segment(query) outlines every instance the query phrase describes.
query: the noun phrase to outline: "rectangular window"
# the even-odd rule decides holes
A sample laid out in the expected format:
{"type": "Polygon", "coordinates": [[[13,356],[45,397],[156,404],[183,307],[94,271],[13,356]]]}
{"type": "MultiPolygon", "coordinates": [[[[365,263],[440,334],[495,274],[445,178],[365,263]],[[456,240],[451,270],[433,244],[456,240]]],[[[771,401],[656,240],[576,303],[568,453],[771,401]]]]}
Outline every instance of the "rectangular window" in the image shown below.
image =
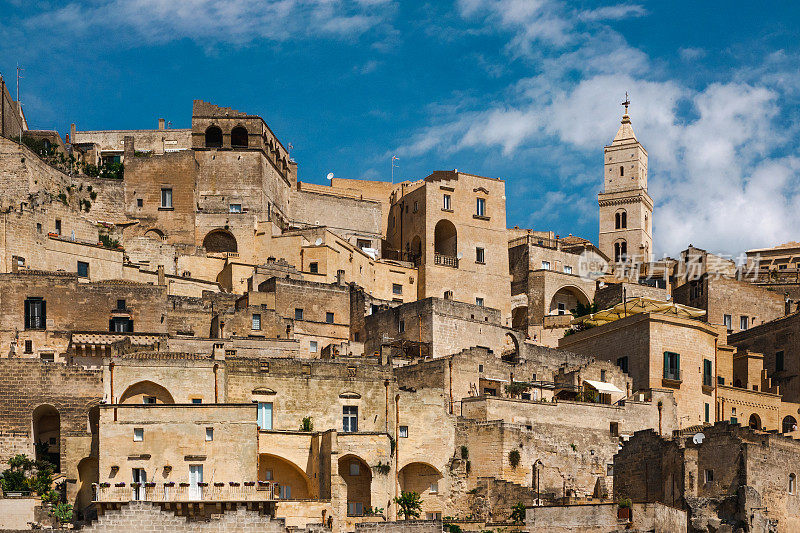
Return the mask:
{"type": "Polygon", "coordinates": [[[363,516],[363,502],[348,502],[348,516],[363,516]]]}
{"type": "Polygon", "coordinates": [[[680,358],[679,354],[672,352],[664,352],[664,373],[663,375],[664,379],[680,381],[680,358]]]}
{"type": "Polygon", "coordinates": [[[572,267],[570,266],[564,266],[564,273],[568,274],[572,274],[572,267]]]}
{"type": "Polygon", "coordinates": [[[138,200],[137,198],[137,207],[139,208],[143,207],[143,199],[139,198],[138,200]]]}
{"type": "Polygon", "coordinates": [[[443,197],[443,209],[446,210],[451,210],[451,196],[448,194],[444,194],[443,197]]]}
{"type": "Polygon", "coordinates": [[[444,295],[443,296],[445,300],[450,300],[453,298],[453,294],[452,291],[448,290],[446,291],[444,291],[444,295]]]}
{"type": "Polygon", "coordinates": [[[343,432],[358,432],[358,406],[343,406],[343,432]]]}
{"type": "Polygon", "coordinates": [[[54,362],[54,354],[53,352],[49,352],[47,353],[43,352],[41,353],[40,354],[40,360],[43,362],[54,362]]]}
{"type": "Polygon", "coordinates": [[[703,365],[703,385],[707,387],[713,386],[712,365],[712,361],[704,358],[703,365]]]}
{"type": "Polygon", "coordinates": [[[25,345],[24,343],[25,349],[25,353],[29,354],[33,352],[32,344],[32,340],[25,340],[25,345]]]}
{"type": "Polygon", "coordinates": [[[158,399],[154,396],[145,396],[147,395],[143,396],[143,404],[156,404],[158,399]]]}
{"type": "Polygon", "coordinates": [[[399,333],[404,333],[405,329],[405,324],[404,320],[400,320],[399,323],[398,329],[399,333]]]}
{"type": "Polygon", "coordinates": [[[550,270],[550,262],[548,261],[542,261],[541,264],[541,268],[545,270],[550,270]]]}
{"type": "Polygon", "coordinates": [[[192,398],[191,400],[191,404],[202,404],[202,398],[192,398]]]}
{"type": "Polygon", "coordinates": [[[601,370],[600,379],[601,382],[605,382],[606,380],[606,370],[601,370]]]}
{"type": "Polygon", "coordinates": [[[617,365],[623,372],[628,373],[629,365],[629,361],[627,356],[624,356],[617,359],[617,365]]]}
{"type": "Polygon", "coordinates": [[[433,481],[430,485],[430,493],[433,494],[437,494],[438,492],[438,481],[433,481]]]}
{"type": "Polygon", "coordinates": [[[403,287],[402,284],[398,284],[394,283],[393,282],[392,289],[393,294],[398,295],[402,295],[403,291],[403,287]]]}
{"type": "Polygon", "coordinates": [[[740,319],[740,330],[744,330],[748,329],[748,317],[746,316],[741,316],[740,319]]]}
{"type": "Polygon", "coordinates": [[[371,246],[371,241],[364,239],[357,239],[357,247],[360,249],[370,248],[371,246]]]}
{"type": "Polygon", "coordinates": [[[477,198],[476,207],[476,215],[479,216],[485,216],[485,199],[483,198],[477,198]]]}
{"type": "Polygon", "coordinates": [[[118,299],[116,305],[116,310],[124,311],[127,307],[126,306],[126,300],[122,299],[118,299]]]}
{"type": "Polygon", "coordinates": [[[312,353],[316,353],[318,349],[318,342],[316,341],[310,341],[309,344],[309,352],[312,353]]]}
{"type": "Polygon", "coordinates": [[[360,474],[360,465],[358,462],[352,461],[349,466],[349,475],[352,476],[359,476],[360,474]]]}
{"type": "Polygon", "coordinates": [[[704,405],[704,419],[705,423],[710,423],[710,404],[706,403],[704,405]]]}
{"type": "Polygon", "coordinates": [[[399,437],[402,438],[407,438],[408,436],[408,426],[399,426],[399,437]]]}
{"type": "Polygon", "coordinates": [[[311,273],[315,273],[315,274],[319,272],[318,262],[311,262],[309,265],[309,272],[311,273]]]}
{"type": "Polygon", "coordinates": [[[296,308],[295,311],[295,320],[303,320],[303,309],[301,308],[296,308]]]}
{"type": "Polygon", "coordinates": [[[229,213],[242,213],[242,205],[237,203],[238,204],[229,204],[229,213]]]}
{"type": "Polygon", "coordinates": [[[723,318],[723,323],[727,330],[732,330],[732,316],[728,314],[725,314],[723,318]]]}
{"type": "Polygon", "coordinates": [[[133,321],[126,317],[115,317],[110,320],[110,325],[109,332],[115,332],[120,333],[133,332],[133,321]]]}
{"type": "Polygon", "coordinates": [[[213,427],[207,427],[205,431],[205,440],[208,441],[213,441],[214,435],[214,431],[213,427]]]}
{"type": "Polygon", "coordinates": [[[483,307],[484,305],[484,298],[480,297],[476,297],[476,305],[480,307],[483,307]]]}
{"type": "Polygon", "coordinates": [[[784,351],[778,351],[777,353],[776,351],[775,362],[775,372],[779,372],[784,370],[784,351]]]}
{"type": "Polygon", "coordinates": [[[705,483],[709,483],[714,481],[714,473],[712,469],[706,469],[704,472],[704,479],[705,483]]]}
{"type": "Polygon", "coordinates": [[[55,232],[57,235],[61,235],[62,227],[61,221],[60,219],[56,219],[55,222],[55,232]]]}
{"type": "Polygon", "coordinates": [[[134,428],[133,439],[134,442],[139,442],[143,441],[144,429],[142,428],[134,428]]]}
{"type": "Polygon", "coordinates": [[[334,322],[334,313],[332,312],[326,312],[326,323],[333,324],[334,322]]]}
{"type": "Polygon", "coordinates": [[[261,315],[259,314],[253,314],[252,317],[252,330],[261,330],[261,315]]]}
{"type": "Polygon", "coordinates": [[[161,188],[161,208],[169,209],[173,207],[172,196],[172,188],[161,188]]]}
{"type": "Polygon", "coordinates": [[[24,310],[24,323],[25,329],[46,329],[46,302],[41,298],[33,297],[25,299],[24,310]]]}
{"type": "Polygon", "coordinates": [[[273,403],[258,402],[257,422],[258,428],[262,430],[271,430],[273,421],[273,403]]]}
{"type": "Polygon", "coordinates": [[[89,263],[80,261],[77,261],[77,273],[78,277],[85,278],[89,278],[89,263]]]}
{"type": "Polygon", "coordinates": [[[37,233],[41,234],[42,232],[42,225],[41,223],[37,223],[36,225],[37,233]]]}
{"type": "Polygon", "coordinates": [[[413,206],[413,212],[416,213],[418,212],[418,201],[414,201],[413,206]]]}
{"type": "Polygon", "coordinates": [[[619,426],[618,422],[611,422],[610,425],[610,435],[613,437],[618,437],[619,435],[619,426]]]}
{"type": "Polygon", "coordinates": [[[289,485],[280,485],[279,494],[280,499],[291,499],[291,486],[289,485]]]}
{"type": "Polygon", "coordinates": [[[558,315],[565,315],[566,313],[566,307],[564,303],[563,302],[559,302],[557,305],[557,311],[558,315]]]}
{"type": "Polygon", "coordinates": [[[481,247],[476,247],[476,263],[483,264],[485,264],[485,249],[481,247]]]}

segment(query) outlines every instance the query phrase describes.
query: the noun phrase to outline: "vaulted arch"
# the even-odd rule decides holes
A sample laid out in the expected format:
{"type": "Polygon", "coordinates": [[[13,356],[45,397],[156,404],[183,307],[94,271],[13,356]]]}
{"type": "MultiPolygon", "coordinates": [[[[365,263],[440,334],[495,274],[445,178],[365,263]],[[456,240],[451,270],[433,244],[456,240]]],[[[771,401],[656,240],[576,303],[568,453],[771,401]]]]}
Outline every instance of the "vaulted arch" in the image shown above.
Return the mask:
{"type": "Polygon", "coordinates": [[[129,386],[123,393],[120,398],[119,403],[146,403],[150,402],[164,404],[175,404],[174,399],[170,392],[164,387],[158,384],[148,380],[143,380],[129,386]]]}
{"type": "Polygon", "coordinates": [[[203,246],[207,252],[223,252],[234,253],[238,251],[238,245],[235,237],[229,232],[225,230],[218,229],[212,231],[207,234],[203,241],[203,246]]]}
{"type": "Polygon", "coordinates": [[[231,134],[231,144],[232,148],[248,148],[248,133],[246,129],[242,126],[237,126],[232,129],[231,134]]]}
{"type": "Polygon", "coordinates": [[[205,132],[205,146],[208,148],[219,148],[223,146],[223,137],[222,130],[218,126],[212,125],[207,128],[205,132]]]}

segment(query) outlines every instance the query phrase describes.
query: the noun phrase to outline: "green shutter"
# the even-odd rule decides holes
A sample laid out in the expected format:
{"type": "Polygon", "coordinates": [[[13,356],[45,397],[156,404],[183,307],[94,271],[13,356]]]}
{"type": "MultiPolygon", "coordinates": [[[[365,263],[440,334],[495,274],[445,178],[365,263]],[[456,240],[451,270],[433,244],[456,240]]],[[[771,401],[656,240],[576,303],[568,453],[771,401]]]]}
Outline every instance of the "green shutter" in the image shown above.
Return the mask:
{"type": "Polygon", "coordinates": [[[664,352],[663,357],[664,362],[663,375],[664,378],[667,378],[669,371],[669,352],[664,352]]]}

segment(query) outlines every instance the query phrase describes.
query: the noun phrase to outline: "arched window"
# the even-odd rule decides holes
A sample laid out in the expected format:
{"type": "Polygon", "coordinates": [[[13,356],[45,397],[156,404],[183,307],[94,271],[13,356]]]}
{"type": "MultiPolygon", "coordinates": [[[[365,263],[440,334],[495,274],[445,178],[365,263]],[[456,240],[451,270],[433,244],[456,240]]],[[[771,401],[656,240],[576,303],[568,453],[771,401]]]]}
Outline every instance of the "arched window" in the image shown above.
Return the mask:
{"type": "Polygon", "coordinates": [[[750,416],[748,425],[751,429],[760,430],[762,426],[761,425],[761,421],[760,417],[756,414],[755,413],[750,416]]]}
{"type": "Polygon", "coordinates": [[[625,210],[621,210],[615,213],[615,229],[627,229],[627,213],[625,210]]]}
{"type": "Polygon", "coordinates": [[[614,256],[615,262],[625,261],[627,256],[627,242],[623,240],[615,243],[614,246],[614,256]]]}
{"type": "Polygon", "coordinates": [[[615,229],[620,229],[621,227],[621,213],[617,212],[616,214],[615,212],[615,229]]]}
{"type": "Polygon", "coordinates": [[[620,166],[620,176],[623,177],[624,175],[624,166],[620,166]]]}
{"type": "Polygon", "coordinates": [[[223,143],[223,138],[222,131],[219,127],[215,126],[210,126],[205,133],[205,146],[208,148],[218,148],[222,147],[223,143]]]}
{"type": "Polygon", "coordinates": [[[248,148],[248,133],[246,129],[241,126],[236,126],[231,132],[231,146],[234,148],[248,148]]]}
{"type": "Polygon", "coordinates": [[[789,433],[797,430],[797,421],[793,416],[789,415],[784,418],[782,422],[782,433],[789,433]]]}
{"type": "Polygon", "coordinates": [[[622,211],[621,214],[621,228],[627,228],[627,215],[626,211],[622,211]]]}
{"type": "Polygon", "coordinates": [[[794,473],[790,473],[789,476],[789,484],[788,488],[789,494],[794,494],[796,489],[796,476],[794,473]]]}

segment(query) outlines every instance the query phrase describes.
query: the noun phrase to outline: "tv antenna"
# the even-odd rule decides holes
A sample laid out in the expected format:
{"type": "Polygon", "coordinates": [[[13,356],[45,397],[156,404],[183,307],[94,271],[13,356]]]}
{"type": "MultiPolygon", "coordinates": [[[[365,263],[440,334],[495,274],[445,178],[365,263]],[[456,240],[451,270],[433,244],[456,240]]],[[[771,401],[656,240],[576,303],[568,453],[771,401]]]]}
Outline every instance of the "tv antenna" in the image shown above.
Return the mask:
{"type": "Polygon", "coordinates": [[[394,181],[393,177],[395,168],[399,168],[399,164],[394,163],[400,159],[395,155],[393,155],[391,159],[391,174],[392,184],[394,181]]]}

